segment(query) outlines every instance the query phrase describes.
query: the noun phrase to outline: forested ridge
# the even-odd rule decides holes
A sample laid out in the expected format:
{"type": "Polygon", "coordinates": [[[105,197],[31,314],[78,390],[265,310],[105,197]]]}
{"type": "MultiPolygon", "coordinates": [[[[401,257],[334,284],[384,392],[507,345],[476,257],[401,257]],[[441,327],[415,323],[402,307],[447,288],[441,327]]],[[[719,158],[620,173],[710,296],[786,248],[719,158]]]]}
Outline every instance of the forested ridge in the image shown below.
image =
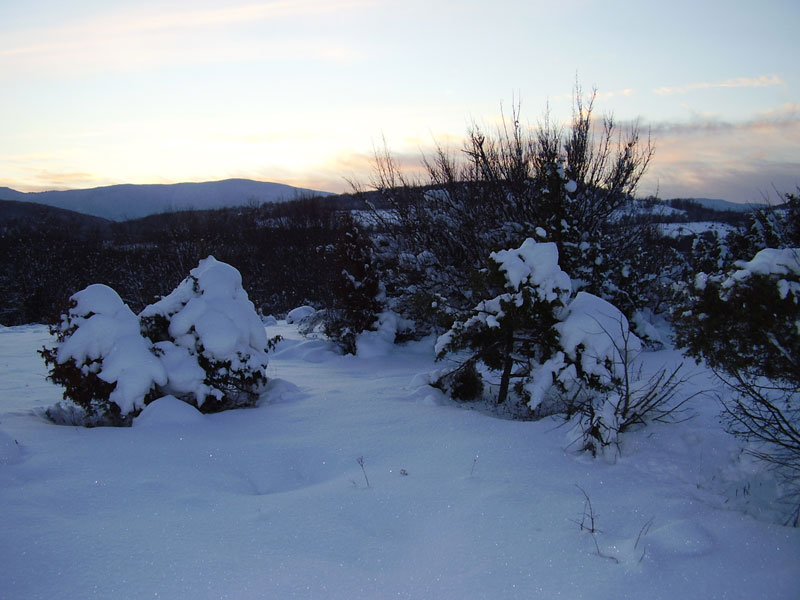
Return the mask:
{"type": "MultiPolygon", "coordinates": [[[[0,200],[0,322],[7,326],[53,320],[73,292],[97,281],[115,287],[132,307],[140,309],[156,297],[168,293],[200,259],[210,254],[239,268],[251,298],[264,313],[283,313],[304,302],[321,307],[329,296],[325,249],[341,239],[345,225],[342,217],[352,211],[365,215],[369,204],[378,209],[386,205],[378,192],[311,198],[257,206],[171,212],[119,222],[35,203],[0,200]]],[[[747,219],[747,214],[715,211],[688,200],[650,201],[675,207],[680,211],[664,215],[647,213],[649,221],[680,222],[699,220],[740,223],[747,219]]]]}
{"type": "Polygon", "coordinates": [[[333,198],[308,198],[284,203],[201,211],[185,211],[161,214],[119,223],[40,205],[10,201],[0,204],[0,323],[7,325],[52,321],[66,305],[69,295],[91,283],[104,283],[116,289],[130,306],[138,311],[154,299],[171,291],[200,260],[210,255],[233,265],[241,272],[251,298],[264,313],[287,311],[301,303],[316,303],[326,297],[326,251],[341,235],[341,216],[357,203],[350,196],[340,196],[333,198]]]}

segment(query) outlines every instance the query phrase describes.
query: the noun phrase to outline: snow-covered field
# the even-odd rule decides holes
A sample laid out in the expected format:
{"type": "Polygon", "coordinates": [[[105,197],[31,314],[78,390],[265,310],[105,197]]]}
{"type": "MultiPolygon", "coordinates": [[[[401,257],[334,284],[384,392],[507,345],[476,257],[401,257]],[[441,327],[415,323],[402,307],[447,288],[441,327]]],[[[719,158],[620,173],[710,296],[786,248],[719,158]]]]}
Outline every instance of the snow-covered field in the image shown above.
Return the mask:
{"type": "MultiPolygon", "coordinates": [[[[482,598],[793,599],[800,598],[800,530],[775,525],[778,515],[767,507],[775,493],[773,480],[759,471],[718,423],[718,408],[710,394],[695,399],[695,418],[679,424],[651,426],[623,437],[622,455],[615,461],[591,458],[567,448],[568,431],[555,419],[536,422],[506,421],[449,402],[414,376],[435,369],[432,339],[364,357],[338,356],[324,340],[302,340],[293,326],[281,322],[267,333],[286,337],[270,357],[270,388],[258,407],[205,416],[183,403],[156,401],[128,429],[56,427],[35,414],[60,400],[60,389],[44,380],[45,366],[35,351],[50,339],[43,326],[0,329],[0,598],[230,599],[269,598],[434,598],[438,600],[482,598]],[[582,488],[591,500],[597,533],[580,530],[587,509],[582,488]]],[[[686,385],[687,394],[716,385],[702,370],[686,385]]],[[[681,360],[673,350],[646,355],[650,367],[681,360]]]]}
{"type": "Polygon", "coordinates": [[[716,232],[722,238],[736,228],[726,223],[712,222],[690,222],[686,223],[680,222],[678,223],[663,223],[658,226],[660,233],[665,236],[673,238],[677,238],[685,236],[694,236],[706,232],[716,232]]]}

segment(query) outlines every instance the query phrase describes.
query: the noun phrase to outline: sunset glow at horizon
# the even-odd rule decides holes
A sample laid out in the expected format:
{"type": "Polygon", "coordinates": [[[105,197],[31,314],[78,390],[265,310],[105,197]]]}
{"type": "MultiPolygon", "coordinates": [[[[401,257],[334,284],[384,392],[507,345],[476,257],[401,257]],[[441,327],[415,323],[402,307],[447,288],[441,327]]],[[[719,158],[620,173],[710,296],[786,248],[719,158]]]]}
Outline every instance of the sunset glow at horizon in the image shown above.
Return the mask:
{"type": "Polygon", "coordinates": [[[663,2],[500,0],[491,3],[475,0],[272,0],[59,1],[33,0],[26,2],[0,2],[0,185],[22,191],[86,188],[122,183],[170,183],[245,178],[334,192],[349,191],[351,181],[369,183],[373,149],[385,143],[404,163],[413,164],[438,141],[456,152],[471,122],[492,130],[516,102],[521,102],[523,121],[535,127],[548,108],[555,122],[569,122],[576,78],[586,91],[597,88],[596,115],[612,114],[623,130],[632,123],[651,133],[657,152],[639,193],[671,197],[713,197],[742,202],[759,201],[800,186],[800,43],[796,34],[800,5],[793,1],[663,2]]]}

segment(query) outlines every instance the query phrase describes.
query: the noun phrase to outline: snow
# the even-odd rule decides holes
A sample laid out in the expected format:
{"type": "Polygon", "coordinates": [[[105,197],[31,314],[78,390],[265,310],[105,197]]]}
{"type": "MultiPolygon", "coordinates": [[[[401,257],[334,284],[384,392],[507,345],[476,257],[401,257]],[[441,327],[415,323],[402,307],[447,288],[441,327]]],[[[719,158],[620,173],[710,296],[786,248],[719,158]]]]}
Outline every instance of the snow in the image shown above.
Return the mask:
{"type": "Polygon", "coordinates": [[[389,355],[394,349],[394,343],[398,333],[412,326],[412,322],[390,311],[379,314],[374,326],[376,330],[360,332],[356,339],[356,345],[357,355],[363,358],[371,358],[389,355]]]}
{"type": "Polygon", "coordinates": [[[556,378],[561,374],[564,380],[576,380],[576,373],[574,367],[568,367],[564,359],[564,352],[558,351],[554,356],[532,370],[529,379],[525,384],[524,388],[529,396],[528,406],[534,411],[543,402],[552,387],[556,378]]]}
{"type": "Polygon", "coordinates": [[[0,430],[0,465],[8,465],[17,464],[22,461],[22,453],[18,442],[5,433],[0,430]]]}
{"type": "Polygon", "coordinates": [[[498,264],[501,271],[505,273],[507,282],[506,286],[514,291],[519,291],[523,284],[535,288],[540,300],[551,302],[570,289],[571,283],[568,275],[558,266],[558,251],[557,244],[552,242],[544,243],[538,243],[531,238],[527,238],[518,249],[503,250],[491,253],[490,258],[498,264]]]}
{"type": "MultiPolygon", "coordinates": [[[[500,420],[454,404],[416,377],[435,368],[432,340],[395,347],[382,356],[341,356],[327,340],[302,340],[294,327],[282,322],[269,330],[285,337],[271,356],[268,387],[258,407],[205,415],[169,396],[150,404],[128,429],[53,426],[35,412],[60,400],[61,390],[44,379],[45,367],[35,351],[50,340],[44,326],[0,328],[0,532],[0,598],[53,598],[200,599],[383,598],[491,599],[544,598],[762,598],[794,600],[800,589],[800,530],[773,524],[780,517],[768,502],[779,494],[774,477],[744,455],[738,441],[719,429],[717,405],[707,397],[695,404],[695,418],[673,425],[656,424],[621,436],[621,457],[613,464],[565,449],[567,433],[557,420],[529,422],[500,420]],[[584,512],[584,497],[578,486],[590,496],[600,532],[594,536],[578,526],[584,512]],[[369,487],[357,460],[362,456],[369,487]]],[[[646,352],[646,371],[682,360],[675,351],[646,352]]],[[[684,393],[713,388],[716,382],[700,367],[684,393]]]]}
{"type": "Polygon", "coordinates": [[[292,324],[298,323],[304,319],[314,314],[316,311],[313,307],[306,305],[295,308],[289,311],[286,317],[287,323],[292,324]]]}
{"type": "Polygon", "coordinates": [[[162,364],[149,350],[149,343],[141,336],[138,319],[112,288],[101,284],[94,284],[73,295],[71,299],[76,305],[69,311],[70,321],[78,327],[59,348],[57,358],[59,364],[72,360],[79,365],[88,360],[102,359],[102,369],[97,376],[106,382],[117,384],[109,397],[110,401],[116,403],[124,414],[143,407],[145,397],[154,383],[164,385],[167,381],[167,374],[162,364]]]}
{"type": "Polygon", "coordinates": [[[133,427],[146,427],[155,428],[162,427],[169,428],[190,427],[195,429],[204,424],[204,415],[193,406],[170,395],[155,400],[146,406],[142,412],[135,418],[132,424],[133,427]]]}
{"type": "MultiPolygon", "coordinates": [[[[68,313],[78,326],[76,330],[60,348],[57,356],[59,364],[73,358],[78,364],[88,359],[94,360],[109,354],[119,337],[139,333],[138,319],[112,288],[101,284],[94,284],[70,297],[75,306],[68,313]]],[[[67,327],[68,323],[62,323],[62,330],[67,327]]]]}
{"type": "Polygon", "coordinates": [[[673,238],[679,238],[685,236],[693,236],[708,232],[716,232],[721,239],[737,228],[735,226],[724,223],[708,221],[702,222],[670,223],[662,223],[657,226],[662,235],[673,238]]]}
{"type": "Polygon", "coordinates": [[[734,278],[741,279],[748,278],[750,274],[767,275],[781,275],[800,276],[800,248],[765,248],[760,251],[749,261],[740,261],[736,263],[740,270],[735,273],[734,278]]]}
{"type": "Polygon", "coordinates": [[[200,407],[209,394],[221,399],[223,392],[206,384],[206,374],[198,361],[199,354],[210,360],[222,362],[230,361],[232,370],[262,371],[268,363],[266,352],[268,339],[265,328],[241,284],[241,276],[237,269],[210,256],[199,263],[172,293],[144,309],[140,314],[142,318],[161,316],[169,320],[168,333],[175,341],[162,341],[155,344],[167,373],[169,391],[178,395],[193,394],[200,407]]]}
{"type": "Polygon", "coordinates": [[[160,360],[168,374],[168,383],[171,390],[178,394],[194,394],[196,398],[202,400],[211,393],[211,389],[203,383],[206,375],[196,358],[190,351],[188,347],[194,342],[193,338],[189,337],[180,344],[176,344],[170,341],[165,341],[154,344],[154,348],[158,351],[160,360]]]}
{"type": "Polygon", "coordinates": [[[225,263],[216,260],[212,255],[200,261],[199,265],[190,271],[190,275],[170,294],[142,311],[141,316],[165,315],[170,317],[169,334],[176,339],[194,331],[199,343],[215,358],[223,359],[237,350],[265,350],[268,341],[263,325],[258,317],[253,304],[242,287],[241,276],[237,269],[225,263]]]}
{"type": "Polygon", "coordinates": [[[579,292],[564,309],[560,322],[555,326],[559,333],[559,344],[573,361],[580,360],[581,367],[587,374],[597,376],[602,384],[606,385],[610,384],[609,375],[622,376],[623,362],[641,350],[641,342],[630,330],[626,317],[612,304],[592,294],[585,292],[579,292]],[[612,365],[610,370],[607,365],[612,365]]]}
{"type": "Polygon", "coordinates": [[[782,277],[775,282],[781,299],[785,299],[790,296],[797,302],[800,297],[800,248],[765,248],[760,251],[749,261],[736,261],[737,270],[733,271],[721,284],[723,299],[727,299],[727,294],[741,282],[745,281],[755,275],[782,277]]]}

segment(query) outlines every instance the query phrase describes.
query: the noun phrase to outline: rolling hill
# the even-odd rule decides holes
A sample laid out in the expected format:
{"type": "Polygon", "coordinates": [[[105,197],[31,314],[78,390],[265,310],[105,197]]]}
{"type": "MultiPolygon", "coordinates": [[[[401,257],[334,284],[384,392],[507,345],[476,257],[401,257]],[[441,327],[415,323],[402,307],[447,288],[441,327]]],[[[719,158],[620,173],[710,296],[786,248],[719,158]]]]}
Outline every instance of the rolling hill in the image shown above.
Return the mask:
{"type": "Polygon", "coordinates": [[[0,188],[0,200],[22,201],[46,205],[117,221],[123,221],[160,213],[194,209],[201,210],[225,207],[286,201],[309,196],[330,195],[329,193],[290,186],[282,184],[241,179],[230,179],[219,181],[198,183],[156,184],[141,185],[127,184],[77,190],[55,191],[24,193],[8,188],[0,188]]]}

